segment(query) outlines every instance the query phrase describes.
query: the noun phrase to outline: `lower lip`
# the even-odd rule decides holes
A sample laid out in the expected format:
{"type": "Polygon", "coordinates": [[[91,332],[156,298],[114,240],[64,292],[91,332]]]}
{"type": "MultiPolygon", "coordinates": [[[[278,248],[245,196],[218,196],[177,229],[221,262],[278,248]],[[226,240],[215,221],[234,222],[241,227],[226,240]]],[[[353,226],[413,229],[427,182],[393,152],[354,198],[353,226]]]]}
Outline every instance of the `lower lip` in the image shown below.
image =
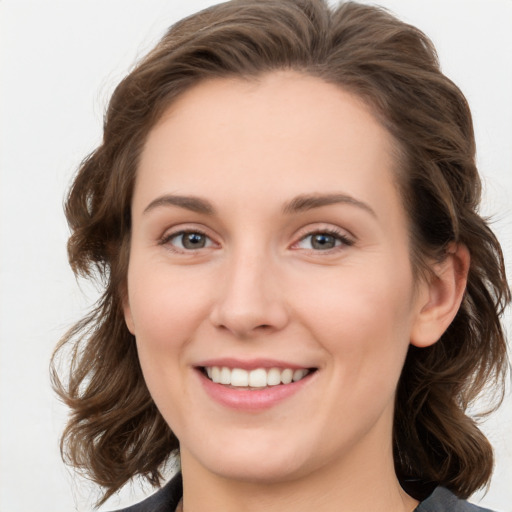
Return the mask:
{"type": "Polygon", "coordinates": [[[312,378],[316,372],[312,372],[299,381],[288,384],[283,384],[254,390],[246,389],[239,389],[216,383],[207,378],[200,370],[197,370],[198,375],[205,390],[212,399],[224,406],[234,409],[246,411],[261,411],[272,407],[299,392],[312,378]]]}

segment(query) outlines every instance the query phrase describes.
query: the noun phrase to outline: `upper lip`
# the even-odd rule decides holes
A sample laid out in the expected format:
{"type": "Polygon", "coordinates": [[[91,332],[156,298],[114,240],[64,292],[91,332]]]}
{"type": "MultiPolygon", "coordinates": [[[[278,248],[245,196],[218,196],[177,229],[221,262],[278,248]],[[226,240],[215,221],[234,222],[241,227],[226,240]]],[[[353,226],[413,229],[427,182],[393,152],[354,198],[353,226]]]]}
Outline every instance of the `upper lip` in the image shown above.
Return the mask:
{"type": "Polygon", "coordinates": [[[287,361],[265,358],[259,358],[247,360],[243,360],[234,358],[216,358],[202,361],[195,365],[197,367],[212,367],[216,366],[219,367],[238,368],[248,370],[253,370],[259,368],[269,369],[272,368],[278,368],[303,369],[312,368],[312,366],[293,363],[287,361]]]}

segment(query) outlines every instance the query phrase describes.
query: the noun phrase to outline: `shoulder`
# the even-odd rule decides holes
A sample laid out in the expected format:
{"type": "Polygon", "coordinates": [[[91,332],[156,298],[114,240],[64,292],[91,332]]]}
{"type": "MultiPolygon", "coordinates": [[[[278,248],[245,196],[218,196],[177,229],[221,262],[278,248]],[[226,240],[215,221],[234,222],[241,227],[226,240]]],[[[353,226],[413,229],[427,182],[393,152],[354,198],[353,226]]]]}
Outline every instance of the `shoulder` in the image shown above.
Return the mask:
{"type": "Polygon", "coordinates": [[[447,489],[442,487],[437,487],[430,496],[420,503],[414,512],[493,512],[488,509],[482,508],[460,499],[455,496],[452,492],[447,489]]]}
{"type": "Polygon", "coordinates": [[[182,496],[182,480],[181,473],[178,473],[175,477],[170,480],[167,484],[154,494],[138,504],[116,511],[117,512],[169,512],[175,510],[182,496]]]}

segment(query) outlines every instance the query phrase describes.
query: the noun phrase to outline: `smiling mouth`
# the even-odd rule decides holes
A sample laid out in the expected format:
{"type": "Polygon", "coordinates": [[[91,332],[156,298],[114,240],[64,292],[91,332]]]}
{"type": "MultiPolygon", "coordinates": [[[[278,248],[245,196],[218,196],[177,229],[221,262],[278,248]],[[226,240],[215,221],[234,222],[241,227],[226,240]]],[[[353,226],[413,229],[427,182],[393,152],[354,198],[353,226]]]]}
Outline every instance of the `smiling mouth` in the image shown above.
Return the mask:
{"type": "Polygon", "coordinates": [[[235,388],[246,389],[258,389],[289,384],[293,382],[298,382],[315,371],[315,368],[304,368],[300,369],[282,368],[258,368],[251,370],[247,370],[240,368],[234,368],[215,366],[200,367],[200,369],[210,381],[235,388]]]}

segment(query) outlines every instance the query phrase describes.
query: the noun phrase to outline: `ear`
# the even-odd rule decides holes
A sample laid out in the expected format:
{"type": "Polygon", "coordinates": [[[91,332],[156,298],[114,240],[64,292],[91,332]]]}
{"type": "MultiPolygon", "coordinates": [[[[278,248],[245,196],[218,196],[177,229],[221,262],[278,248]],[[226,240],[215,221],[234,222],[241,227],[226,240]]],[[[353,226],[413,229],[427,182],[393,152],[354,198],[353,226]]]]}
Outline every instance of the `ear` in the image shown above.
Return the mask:
{"type": "Polygon", "coordinates": [[[135,331],[134,326],[133,317],[127,293],[124,294],[123,303],[123,310],[125,322],[128,329],[132,335],[135,335],[135,331]]]}
{"type": "Polygon", "coordinates": [[[412,327],[410,341],[412,345],[419,347],[426,347],[436,343],[456,316],[463,298],[466,286],[470,262],[470,255],[466,246],[459,244],[451,244],[442,262],[433,264],[431,275],[420,284],[420,289],[418,293],[418,311],[412,327]]]}

